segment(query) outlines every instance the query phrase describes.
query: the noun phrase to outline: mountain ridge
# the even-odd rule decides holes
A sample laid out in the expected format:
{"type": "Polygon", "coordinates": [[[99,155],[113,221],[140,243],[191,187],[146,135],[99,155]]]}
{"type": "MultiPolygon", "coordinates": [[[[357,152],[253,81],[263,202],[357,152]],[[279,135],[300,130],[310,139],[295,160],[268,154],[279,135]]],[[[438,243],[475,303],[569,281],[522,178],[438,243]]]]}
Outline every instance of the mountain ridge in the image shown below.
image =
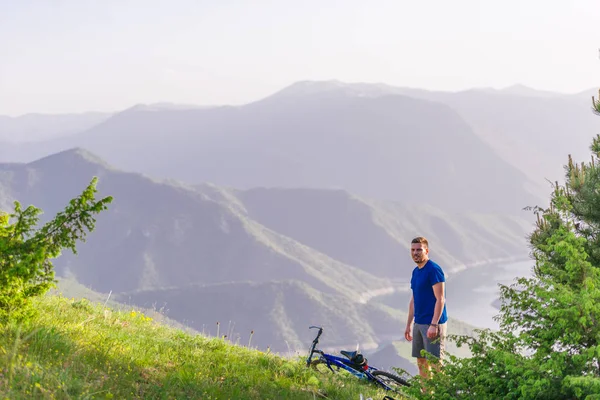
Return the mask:
{"type": "Polygon", "coordinates": [[[421,160],[412,149],[412,142],[428,144],[421,150],[428,160],[420,169],[413,170],[416,178],[431,181],[426,187],[428,201],[443,205],[437,198],[446,197],[444,202],[453,207],[494,208],[512,207],[515,212],[535,200],[521,186],[528,185],[526,176],[502,160],[481,141],[452,109],[441,103],[398,95],[368,98],[348,96],[333,90],[328,97],[316,100],[311,97],[290,103],[267,100],[244,107],[172,112],[162,112],[122,115],[78,136],[77,146],[92,150],[113,164],[125,169],[162,177],[171,177],[193,183],[207,181],[243,189],[258,186],[299,187],[342,187],[363,196],[399,200],[416,199],[415,195],[399,188],[407,185],[409,178],[398,173],[421,160]],[[506,196],[490,183],[492,179],[514,194],[506,196]],[[121,143],[117,153],[109,143],[118,138],[121,143]],[[468,181],[477,181],[481,187],[476,190],[468,181]],[[329,159],[336,160],[337,167],[330,166],[329,159]],[[476,171],[469,163],[479,165],[476,171]],[[453,197],[447,196],[453,190],[453,197]]]}
{"type": "MultiPolygon", "coordinates": [[[[273,182],[273,174],[246,153],[264,154],[262,158],[293,177],[312,167],[305,162],[307,155],[281,148],[276,142],[266,143],[271,149],[266,150],[253,147],[253,141],[263,140],[255,132],[269,130],[269,124],[280,133],[294,129],[295,119],[288,128],[279,121],[289,118],[285,107],[293,107],[306,93],[313,97],[314,106],[306,109],[305,118],[318,109],[319,93],[337,93],[350,98],[367,100],[394,95],[441,104],[451,108],[486,145],[505,162],[520,171],[530,180],[520,192],[533,193],[537,203],[544,198],[549,188],[545,187],[545,181],[562,180],[562,165],[566,162],[561,155],[564,147],[587,148],[587,135],[595,129],[595,122],[589,114],[589,98],[598,90],[587,90],[571,94],[552,92],[552,96],[538,95],[540,91],[518,84],[502,88],[476,88],[460,91],[435,91],[391,85],[383,83],[345,82],[335,79],[327,81],[297,81],[267,96],[240,106],[217,105],[198,109],[177,111],[165,109],[146,113],[133,107],[125,113],[115,113],[109,125],[98,124],[90,130],[109,132],[117,128],[123,152],[130,156],[111,156],[109,147],[96,141],[81,140],[90,135],[84,133],[39,144],[0,146],[0,158],[9,161],[30,161],[43,155],[74,147],[84,147],[102,156],[112,164],[130,171],[143,172],[156,177],[173,177],[190,182],[210,181],[227,186],[243,187],[245,178],[233,173],[230,163],[235,160],[251,165],[246,175],[254,171],[263,181],[254,179],[248,186],[281,186],[281,180],[273,182]],[[129,160],[147,147],[158,147],[165,142],[173,157],[171,162],[158,158],[152,167],[129,160]],[[237,148],[228,148],[219,138],[225,139],[233,130],[247,133],[230,136],[231,140],[237,141],[237,148]],[[247,120],[249,111],[270,120],[257,124],[247,120]],[[170,144],[174,140],[186,140],[191,144],[188,149],[170,144]],[[147,132],[136,140],[125,139],[131,131],[147,132]],[[157,116],[166,118],[162,133],[153,133],[161,123],[157,116]],[[193,157],[189,152],[196,147],[208,149],[193,157]],[[271,104],[275,113],[265,114],[264,105],[271,104]],[[574,145],[570,141],[568,132],[577,133],[574,145]],[[148,123],[125,121],[136,116],[148,123]],[[208,111],[211,116],[196,114],[195,111],[208,111]],[[188,169],[196,169],[199,173],[195,175],[189,174],[188,169]],[[535,96],[522,96],[523,92],[534,92],[535,96]],[[124,123],[122,127],[114,124],[115,120],[124,123]],[[247,153],[239,151],[247,145],[247,153]],[[232,121],[239,121],[235,127],[231,125],[232,121]],[[218,167],[219,173],[210,170],[218,167]]],[[[326,182],[328,186],[323,186],[316,175],[318,187],[336,186],[337,182],[326,182]]],[[[520,208],[531,205],[532,201],[521,201],[520,208]]],[[[582,151],[574,151],[574,157],[586,156],[582,151]]],[[[295,186],[303,186],[303,181],[297,181],[295,186]]],[[[376,118],[370,126],[378,126],[376,118]]]]}
{"type": "MultiPolygon", "coordinates": [[[[295,281],[308,288],[299,298],[331,296],[329,312],[344,315],[351,308],[379,307],[376,298],[365,299],[365,293],[397,288],[409,276],[412,265],[405,247],[414,233],[393,221],[396,250],[391,250],[383,244],[372,243],[370,253],[385,252],[390,260],[398,257],[397,269],[376,271],[371,265],[361,265],[353,259],[339,260],[327,245],[309,243],[292,231],[282,233],[263,217],[253,216],[252,208],[263,202],[263,208],[273,203],[269,196],[255,199],[251,208],[240,191],[207,184],[195,187],[175,182],[154,181],[139,174],[104,168],[104,163],[88,151],[74,149],[28,164],[0,164],[0,187],[7,200],[17,199],[24,204],[33,204],[43,209],[46,219],[58,211],[88,183],[92,176],[99,176],[98,195],[112,195],[114,200],[109,209],[97,220],[96,229],[86,242],[78,246],[78,257],[66,252],[54,263],[58,276],[70,278],[94,290],[119,296],[132,297],[155,293],[143,299],[145,307],[168,293],[178,293],[191,284],[208,287],[236,285],[251,281],[253,285],[274,285],[282,281],[295,281]]],[[[332,203],[322,211],[314,210],[316,216],[357,198],[346,191],[314,191],[332,203]]],[[[256,302],[244,305],[258,309],[276,307],[282,315],[289,315],[292,306],[297,307],[294,301],[266,303],[255,295],[256,302]]],[[[324,219],[333,237],[343,237],[343,232],[364,229],[366,223],[344,226],[332,220],[324,219]]],[[[234,316],[231,306],[226,310],[219,303],[204,301],[223,319],[234,316]]],[[[449,230],[432,244],[433,252],[441,254],[446,242],[451,243],[449,230]]],[[[171,310],[185,310],[189,301],[174,295],[169,302],[171,310]]],[[[196,318],[194,309],[179,315],[178,323],[196,318]]],[[[347,247],[363,248],[360,242],[343,240],[338,243],[347,247]]],[[[482,230],[478,244],[495,238],[482,230]]],[[[370,330],[376,332],[381,321],[369,322],[370,330]]],[[[501,255],[512,251],[508,247],[496,250],[501,255]]],[[[393,212],[383,210],[379,218],[385,218],[393,212]]],[[[520,233],[513,231],[514,246],[519,242],[514,237],[520,233]]],[[[299,333],[290,331],[290,341],[299,333]]],[[[366,329],[366,322],[354,328],[366,329]]],[[[353,210],[346,219],[352,223],[353,210]]],[[[304,201],[308,213],[312,205],[304,201]]],[[[423,211],[413,217],[423,218],[423,211]]],[[[280,329],[271,322],[270,329],[280,329]]],[[[293,197],[296,192],[284,190],[293,197]]],[[[394,210],[401,205],[391,205],[394,210]]],[[[202,304],[195,300],[191,304],[202,304]]],[[[361,335],[356,331],[350,335],[361,335]]],[[[361,205],[362,210],[370,209],[361,205]]]]}

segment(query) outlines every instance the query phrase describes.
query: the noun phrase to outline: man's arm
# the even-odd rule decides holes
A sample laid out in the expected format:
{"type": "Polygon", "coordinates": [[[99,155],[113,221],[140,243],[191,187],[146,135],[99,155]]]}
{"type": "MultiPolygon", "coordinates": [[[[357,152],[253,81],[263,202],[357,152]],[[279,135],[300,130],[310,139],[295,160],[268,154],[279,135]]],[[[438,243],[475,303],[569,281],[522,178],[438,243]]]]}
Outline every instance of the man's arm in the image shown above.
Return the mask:
{"type": "Polygon", "coordinates": [[[414,316],[414,294],[411,298],[409,305],[407,322],[405,332],[405,337],[407,341],[411,341],[412,339],[412,334],[411,329],[414,316]]]}
{"type": "MultiPolygon", "coordinates": [[[[437,325],[441,316],[445,302],[444,294],[445,288],[445,282],[438,282],[432,286],[434,294],[436,301],[434,309],[434,314],[431,323],[437,325]]],[[[427,333],[428,337],[432,338],[437,336],[438,329],[434,326],[430,326],[427,333]]]]}

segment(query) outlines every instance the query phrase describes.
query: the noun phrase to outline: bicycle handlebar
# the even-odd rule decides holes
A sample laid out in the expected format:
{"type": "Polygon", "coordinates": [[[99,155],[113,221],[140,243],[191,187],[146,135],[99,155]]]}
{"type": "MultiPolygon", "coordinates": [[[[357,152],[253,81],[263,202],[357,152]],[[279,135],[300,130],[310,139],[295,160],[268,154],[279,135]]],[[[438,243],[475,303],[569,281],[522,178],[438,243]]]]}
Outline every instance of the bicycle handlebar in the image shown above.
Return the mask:
{"type": "Polygon", "coordinates": [[[310,363],[312,358],[312,356],[315,351],[316,346],[318,343],[319,338],[323,332],[323,328],[318,326],[310,326],[309,329],[318,329],[318,331],[317,335],[313,341],[309,353],[307,360],[307,367],[310,363]]]}
{"type": "Polygon", "coordinates": [[[309,329],[318,329],[318,331],[317,335],[313,341],[313,342],[316,346],[316,344],[323,331],[323,328],[318,326],[310,326],[309,329]]]}

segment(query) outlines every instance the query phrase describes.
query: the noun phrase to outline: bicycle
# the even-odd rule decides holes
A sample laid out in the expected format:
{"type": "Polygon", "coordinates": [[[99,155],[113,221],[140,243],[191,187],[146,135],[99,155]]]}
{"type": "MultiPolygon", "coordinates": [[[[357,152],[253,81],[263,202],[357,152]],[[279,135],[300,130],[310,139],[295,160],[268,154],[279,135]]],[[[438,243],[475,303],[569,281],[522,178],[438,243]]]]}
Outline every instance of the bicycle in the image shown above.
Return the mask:
{"type": "Polygon", "coordinates": [[[309,329],[318,329],[317,335],[313,341],[306,362],[306,366],[317,369],[319,364],[325,364],[334,373],[332,366],[337,367],[337,371],[341,369],[345,370],[359,379],[365,379],[381,386],[386,390],[395,391],[398,386],[411,386],[406,380],[392,373],[381,370],[368,364],[367,359],[358,351],[339,351],[345,358],[339,357],[325,352],[316,348],[320,337],[323,332],[323,328],[316,326],[310,326],[309,329]],[[312,359],[314,353],[320,354],[318,358],[312,359]]]}

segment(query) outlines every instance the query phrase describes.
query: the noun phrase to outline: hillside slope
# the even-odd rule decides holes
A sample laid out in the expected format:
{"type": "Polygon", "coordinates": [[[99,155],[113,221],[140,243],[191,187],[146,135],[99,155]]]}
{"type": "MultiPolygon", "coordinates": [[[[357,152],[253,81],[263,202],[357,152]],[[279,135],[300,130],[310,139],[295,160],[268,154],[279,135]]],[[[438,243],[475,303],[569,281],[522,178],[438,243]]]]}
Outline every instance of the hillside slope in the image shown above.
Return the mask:
{"type": "Polygon", "coordinates": [[[90,153],[80,150],[71,150],[28,164],[0,164],[2,183],[11,189],[10,194],[25,204],[34,203],[50,216],[57,212],[88,183],[92,176],[99,176],[99,195],[112,195],[115,199],[109,210],[98,222],[93,244],[82,244],[78,258],[66,253],[57,264],[60,273],[74,275],[78,281],[97,290],[107,292],[111,290],[116,292],[184,285],[195,282],[214,283],[226,281],[247,280],[261,282],[277,279],[301,279],[322,290],[349,290],[354,286],[368,287],[372,284],[377,285],[377,279],[352,267],[331,259],[246,219],[226,206],[183,186],[155,181],[137,174],[120,172],[107,165],[90,153]],[[334,277],[340,274],[350,276],[343,288],[334,277]],[[70,179],[62,179],[68,170],[70,179]]]}
{"type": "Polygon", "coordinates": [[[357,399],[360,395],[381,398],[385,394],[372,385],[354,378],[343,378],[311,371],[300,360],[283,358],[254,349],[233,345],[226,340],[191,334],[156,323],[145,315],[135,311],[121,311],[84,300],[47,296],[33,301],[39,314],[25,325],[7,324],[0,326],[0,349],[0,363],[3,367],[0,377],[0,394],[4,398],[16,399],[33,398],[87,398],[142,399],[166,398],[207,399],[227,398],[262,399],[269,398],[312,399],[316,396],[340,399],[357,399]]]}
{"type": "Polygon", "coordinates": [[[236,190],[217,187],[213,185],[197,185],[197,190],[213,199],[234,205],[241,213],[269,228],[347,264],[359,267],[378,276],[399,279],[407,272],[406,267],[413,264],[409,256],[410,239],[421,235],[430,238],[432,255],[450,272],[474,264],[481,264],[487,261],[519,259],[527,256],[527,250],[522,242],[532,227],[533,221],[529,213],[523,212],[521,216],[498,214],[458,213],[448,211],[425,204],[409,204],[362,198],[344,190],[276,188],[258,188],[247,190],[236,190]]]}

